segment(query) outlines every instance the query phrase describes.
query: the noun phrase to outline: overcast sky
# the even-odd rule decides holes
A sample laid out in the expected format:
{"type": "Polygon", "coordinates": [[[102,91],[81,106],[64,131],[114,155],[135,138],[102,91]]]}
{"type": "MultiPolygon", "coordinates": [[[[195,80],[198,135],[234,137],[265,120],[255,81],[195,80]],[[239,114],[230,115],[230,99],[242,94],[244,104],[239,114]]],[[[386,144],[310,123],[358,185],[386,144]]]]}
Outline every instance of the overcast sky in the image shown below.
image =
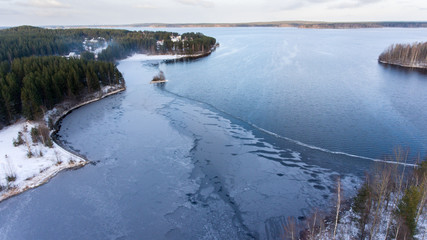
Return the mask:
{"type": "Polygon", "coordinates": [[[291,20],[348,21],[427,21],[427,0],[267,0],[149,0],[108,0],[104,1],[98,0],[0,0],[0,26],[33,25],[76,25],[95,24],[100,25],[111,24],[146,23],[192,23],[274,21],[291,20]]]}

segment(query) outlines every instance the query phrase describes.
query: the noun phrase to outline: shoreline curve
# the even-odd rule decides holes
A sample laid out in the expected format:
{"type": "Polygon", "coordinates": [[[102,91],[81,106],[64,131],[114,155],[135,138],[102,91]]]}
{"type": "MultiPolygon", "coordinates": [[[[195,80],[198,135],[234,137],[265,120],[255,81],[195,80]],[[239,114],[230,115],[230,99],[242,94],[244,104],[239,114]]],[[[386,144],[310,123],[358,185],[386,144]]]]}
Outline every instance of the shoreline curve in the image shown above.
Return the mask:
{"type": "Polygon", "coordinates": [[[47,183],[59,173],[65,170],[74,170],[79,169],[91,162],[84,156],[71,150],[66,148],[61,141],[58,140],[55,136],[60,128],[60,121],[64,118],[74,110],[86,105],[103,99],[110,96],[117,94],[126,90],[126,86],[121,86],[112,91],[97,97],[92,98],[86,101],[81,102],[63,111],[56,116],[53,122],[54,126],[54,130],[49,133],[55,147],[73,157],[76,161],[64,163],[58,166],[53,165],[44,171],[37,175],[32,178],[31,180],[24,182],[23,186],[17,187],[13,187],[7,190],[0,195],[0,202],[23,193],[28,190],[35,188],[47,183]]]}
{"type": "Polygon", "coordinates": [[[423,70],[427,70],[427,65],[423,66],[424,65],[411,65],[398,63],[385,61],[383,60],[379,60],[377,61],[381,64],[394,66],[403,68],[412,69],[423,70]]]}
{"type": "MultiPolygon", "coordinates": [[[[65,147],[65,146],[56,136],[61,126],[61,120],[63,119],[74,110],[86,105],[103,99],[110,96],[117,94],[126,90],[126,85],[116,85],[112,87],[115,89],[102,95],[103,90],[94,93],[86,100],[64,109],[60,112],[55,114],[46,113],[43,119],[47,122],[51,115],[54,115],[53,124],[53,129],[50,133],[50,138],[52,139],[54,146],[67,153],[78,160],[71,163],[66,163],[59,165],[61,166],[54,165],[37,175],[20,187],[13,187],[7,190],[0,195],[0,202],[22,193],[26,191],[40,186],[48,182],[60,172],[66,170],[73,170],[81,168],[92,162],[87,157],[72,150],[65,147]],[[51,167],[56,166],[56,168],[51,167]]],[[[217,43],[207,52],[189,55],[186,55],[176,59],[167,59],[163,61],[167,63],[170,61],[174,62],[179,61],[193,60],[205,57],[209,55],[220,45],[217,43]]],[[[65,105],[65,101],[57,106],[65,105]]],[[[109,88],[113,86],[105,86],[109,88]]]]}

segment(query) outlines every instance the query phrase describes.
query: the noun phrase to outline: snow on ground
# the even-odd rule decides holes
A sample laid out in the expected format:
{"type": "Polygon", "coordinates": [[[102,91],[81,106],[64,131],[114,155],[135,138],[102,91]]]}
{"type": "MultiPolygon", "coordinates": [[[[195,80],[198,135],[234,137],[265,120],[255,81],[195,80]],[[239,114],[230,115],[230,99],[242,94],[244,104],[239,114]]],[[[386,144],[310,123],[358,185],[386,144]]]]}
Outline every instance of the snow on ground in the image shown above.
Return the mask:
{"type": "Polygon", "coordinates": [[[427,239],[427,214],[422,214],[418,222],[418,232],[415,236],[416,239],[423,240],[427,239]]]}
{"type": "Polygon", "coordinates": [[[140,61],[159,60],[165,60],[178,59],[186,56],[184,55],[155,55],[139,54],[135,54],[130,57],[129,57],[121,61],[140,61]]]}
{"type": "Polygon", "coordinates": [[[105,41],[104,45],[97,48],[92,51],[96,56],[99,56],[97,55],[103,51],[103,50],[107,49],[108,45],[105,41]]]}
{"type": "MultiPolygon", "coordinates": [[[[100,53],[106,49],[107,49],[108,45],[108,43],[104,38],[100,38],[96,39],[92,38],[94,39],[85,39],[82,44],[85,50],[95,54],[95,58],[97,58],[99,53],[100,53]]],[[[80,58],[80,54],[78,54],[75,52],[71,52],[67,55],[64,55],[64,57],[69,58],[80,58]]]]}
{"type": "MultiPolygon", "coordinates": [[[[48,147],[40,142],[34,143],[31,137],[31,128],[37,128],[39,123],[22,120],[0,130],[0,201],[20,193],[28,189],[36,187],[46,182],[62,170],[72,168],[77,168],[83,166],[89,162],[82,158],[65,150],[52,141],[53,147],[48,147]],[[24,143],[15,147],[13,142],[18,139],[19,132],[23,133],[21,139],[29,144],[24,143]],[[33,156],[28,157],[29,149],[33,156]]],[[[47,112],[44,117],[45,123],[51,119],[55,122],[72,110],[79,107],[125,90],[125,87],[121,85],[114,85],[112,86],[105,86],[98,92],[88,95],[80,103],[72,102],[63,102],[47,112]]]]}
{"type": "Polygon", "coordinates": [[[20,120],[19,122],[0,130],[0,185],[4,188],[0,192],[0,201],[31,188],[36,187],[46,182],[51,178],[64,169],[77,167],[85,165],[88,162],[77,156],[72,154],[55,144],[50,148],[40,142],[34,143],[31,137],[31,130],[33,127],[37,128],[38,123],[20,120]],[[21,132],[24,143],[15,147],[13,141],[18,139],[18,132],[21,132]],[[34,155],[29,158],[28,155],[29,151],[34,155]]]}
{"type": "MultiPolygon", "coordinates": [[[[357,222],[358,216],[351,207],[349,210],[341,213],[340,219],[337,228],[336,239],[351,240],[360,238],[359,233],[359,228],[357,222]]],[[[393,213],[396,208],[394,203],[391,200],[386,209],[383,205],[378,216],[378,224],[374,234],[373,233],[372,239],[377,239],[381,240],[385,239],[389,239],[392,234],[392,226],[396,224],[395,220],[393,220],[393,213]],[[385,237],[387,232],[387,238],[385,237]]],[[[419,221],[417,223],[417,233],[414,239],[421,240],[427,240],[427,215],[425,211],[420,215],[419,221]]],[[[315,239],[320,240],[327,240],[333,238],[334,223],[330,223],[324,230],[315,237],[315,239]]],[[[366,234],[366,239],[368,239],[370,234],[372,231],[372,226],[369,222],[365,228],[366,234]]],[[[393,199],[394,196],[390,197],[393,199]]]]}
{"type": "Polygon", "coordinates": [[[68,59],[71,58],[80,58],[80,55],[75,53],[76,52],[70,52],[69,54],[64,56],[65,57],[68,59]]]}
{"type": "Polygon", "coordinates": [[[101,90],[103,94],[107,94],[120,88],[114,85],[113,86],[109,85],[107,86],[103,86],[101,89],[101,90]]]}
{"type": "Polygon", "coordinates": [[[96,38],[98,39],[93,38],[89,40],[86,38],[83,42],[83,46],[87,52],[88,51],[91,52],[95,54],[95,58],[97,58],[99,53],[100,53],[104,50],[107,49],[108,45],[107,41],[103,38],[101,37],[96,38]]]}
{"type": "Polygon", "coordinates": [[[152,55],[136,53],[136,54],[133,55],[121,61],[139,61],[166,60],[170,60],[183,58],[194,57],[200,57],[207,53],[203,53],[192,54],[182,55],[173,55],[169,54],[163,55],[152,55]]]}

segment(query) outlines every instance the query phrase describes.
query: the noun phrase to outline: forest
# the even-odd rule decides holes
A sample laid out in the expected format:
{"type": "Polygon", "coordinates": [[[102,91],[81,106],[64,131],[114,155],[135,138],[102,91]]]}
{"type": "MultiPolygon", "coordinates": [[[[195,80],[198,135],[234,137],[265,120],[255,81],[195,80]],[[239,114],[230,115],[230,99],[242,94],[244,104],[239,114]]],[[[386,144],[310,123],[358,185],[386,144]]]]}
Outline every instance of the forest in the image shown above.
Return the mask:
{"type": "Polygon", "coordinates": [[[6,62],[1,63],[0,78],[0,124],[6,125],[16,120],[22,115],[27,119],[32,120],[42,116],[44,109],[50,109],[56,104],[61,102],[66,98],[75,98],[85,93],[89,93],[100,90],[101,86],[116,84],[125,84],[122,75],[113,63],[97,61],[89,61],[78,59],[67,59],[63,57],[54,56],[36,57],[15,58],[10,65],[6,62]]]}
{"type": "Polygon", "coordinates": [[[378,162],[372,171],[366,174],[364,181],[359,188],[355,197],[346,201],[343,200],[342,187],[344,182],[337,178],[335,205],[330,213],[326,213],[316,210],[308,216],[305,222],[300,222],[290,217],[284,227],[285,233],[284,239],[326,240],[333,239],[358,239],[362,240],[369,239],[425,239],[427,233],[423,227],[426,221],[427,201],[427,158],[417,160],[417,166],[407,166],[408,150],[397,148],[391,156],[386,157],[385,162],[378,162]]]}
{"type": "Polygon", "coordinates": [[[392,45],[381,54],[378,59],[380,62],[398,65],[408,67],[427,68],[427,42],[422,43],[420,42],[410,44],[396,44],[392,45]]]}
{"type": "Polygon", "coordinates": [[[146,31],[133,31],[109,29],[48,29],[29,26],[22,26],[0,30],[0,128],[13,122],[22,116],[31,120],[41,117],[45,110],[50,109],[65,99],[74,98],[99,90],[103,86],[115,84],[125,84],[122,75],[115,66],[114,62],[135,53],[166,54],[192,54],[209,52],[216,43],[215,38],[205,36],[200,33],[186,33],[179,37],[178,33],[160,31],[156,32],[146,31]],[[89,39],[101,39],[107,43],[108,47],[98,54],[96,60],[94,54],[86,50],[83,43],[89,39]],[[81,58],[65,58],[71,51],[80,54],[81,58]]]}
{"type": "Polygon", "coordinates": [[[111,41],[107,49],[100,53],[98,57],[99,60],[112,61],[122,59],[136,52],[140,53],[159,54],[193,54],[209,52],[216,44],[216,39],[211,37],[206,36],[201,33],[185,33],[181,35],[181,40],[175,41],[175,42],[171,40],[170,36],[178,36],[178,33],[162,32],[153,32],[145,31],[143,32],[140,31],[136,32],[128,32],[125,36],[120,36],[111,41]]]}
{"type": "Polygon", "coordinates": [[[178,36],[178,33],[174,33],[162,31],[153,32],[151,31],[135,31],[108,29],[48,29],[29,26],[22,26],[0,30],[0,61],[11,61],[16,58],[31,56],[67,55],[71,52],[75,52],[80,53],[85,51],[82,44],[85,39],[102,38],[108,43],[108,48],[99,54],[99,60],[110,61],[120,60],[136,52],[140,53],[161,54],[169,53],[184,54],[191,54],[208,51],[215,45],[217,39],[206,36],[201,33],[187,33],[182,35],[180,41],[172,41],[171,36],[178,36]],[[157,43],[162,40],[162,45],[157,43]]]}

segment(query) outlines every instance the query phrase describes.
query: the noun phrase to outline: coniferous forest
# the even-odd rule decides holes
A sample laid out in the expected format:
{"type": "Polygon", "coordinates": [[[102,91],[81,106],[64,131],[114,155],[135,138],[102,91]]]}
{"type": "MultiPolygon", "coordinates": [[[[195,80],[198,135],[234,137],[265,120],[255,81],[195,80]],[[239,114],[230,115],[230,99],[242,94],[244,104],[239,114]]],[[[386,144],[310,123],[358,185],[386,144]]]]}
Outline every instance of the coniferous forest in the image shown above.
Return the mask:
{"type": "Polygon", "coordinates": [[[99,90],[103,86],[115,84],[124,84],[124,79],[113,62],[122,59],[134,53],[167,54],[192,54],[208,52],[213,48],[216,42],[214,38],[205,36],[200,33],[186,33],[179,37],[177,33],[141,31],[135,32],[124,30],[102,29],[48,29],[28,26],[19,27],[0,30],[0,127],[11,123],[22,116],[28,119],[35,119],[41,117],[44,109],[50,109],[56,104],[67,98],[73,98],[99,90]],[[83,42],[89,39],[99,39],[107,44],[106,49],[99,53],[96,60],[93,53],[86,50],[83,42]],[[72,52],[80,54],[80,58],[69,58],[62,57],[72,52]]]}
{"type": "Polygon", "coordinates": [[[2,123],[8,123],[14,120],[22,114],[26,118],[32,120],[42,115],[41,107],[43,106],[48,109],[52,108],[56,104],[62,101],[67,97],[75,97],[84,93],[88,93],[99,90],[101,86],[123,83],[123,77],[112,62],[89,61],[78,59],[67,59],[63,57],[53,56],[46,56],[44,57],[34,57],[16,58],[9,66],[8,62],[3,62],[0,77],[0,111],[2,123]],[[8,71],[2,71],[7,69],[11,69],[8,71]]]}
{"type": "Polygon", "coordinates": [[[8,60],[10,63],[12,59],[35,55],[39,56],[58,55],[65,55],[71,52],[83,52],[84,50],[82,43],[85,39],[101,38],[109,43],[107,48],[103,52],[99,54],[99,60],[112,61],[122,59],[135,52],[155,54],[170,53],[191,54],[208,51],[215,45],[217,39],[206,36],[201,33],[184,33],[179,40],[173,41],[170,36],[178,36],[178,33],[174,33],[162,31],[155,32],[149,31],[136,31],[105,29],[48,29],[29,26],[18,27],[0,30],[0,61],[8,60]]]}

